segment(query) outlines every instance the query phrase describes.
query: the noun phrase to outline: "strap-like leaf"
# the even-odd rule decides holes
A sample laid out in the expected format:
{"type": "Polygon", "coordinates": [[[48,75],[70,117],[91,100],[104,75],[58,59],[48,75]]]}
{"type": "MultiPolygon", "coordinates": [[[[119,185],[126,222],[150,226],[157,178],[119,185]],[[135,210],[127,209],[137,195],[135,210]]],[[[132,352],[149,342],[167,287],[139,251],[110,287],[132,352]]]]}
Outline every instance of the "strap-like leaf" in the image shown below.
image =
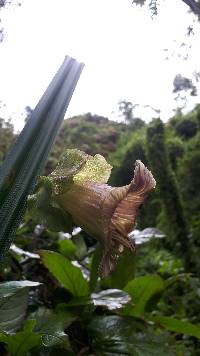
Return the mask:
{"type": "Polygon", "coordinates": [[[38,175],[42,172],[57,132],[61,124],[75,88],[83,68],[83,64],[70,57],[66,57],[63,63],[36,107],[24,128],[2,166],[0,172],[0,264],[14,237],[15,232],[22,218],[26,205],[27,196],[33,192],[38,175]]]}

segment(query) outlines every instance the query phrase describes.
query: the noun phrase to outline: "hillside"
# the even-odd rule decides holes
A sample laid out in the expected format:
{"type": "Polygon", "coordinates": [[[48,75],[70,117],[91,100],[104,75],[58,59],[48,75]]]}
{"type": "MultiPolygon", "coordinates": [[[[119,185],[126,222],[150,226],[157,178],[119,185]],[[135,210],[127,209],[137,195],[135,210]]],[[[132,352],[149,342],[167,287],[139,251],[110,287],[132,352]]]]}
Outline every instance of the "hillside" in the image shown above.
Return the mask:
{"type": "Polygon", "coordinates": [[[47,165],[47,172],[51,171],[55,166],[58,159],[65,149],[70,148],[78,148],[84,151],[89,154],[101,154],[106,158],[110,152],[114,152],[117,148],[117,144],[120,137],[122,133],[126,131],[127,127],[125,124],[112,121],[104,117],[87,113],[87,114],[74,117],[68,119],[64,121],[56,140],[50,159],[47,165]]]}

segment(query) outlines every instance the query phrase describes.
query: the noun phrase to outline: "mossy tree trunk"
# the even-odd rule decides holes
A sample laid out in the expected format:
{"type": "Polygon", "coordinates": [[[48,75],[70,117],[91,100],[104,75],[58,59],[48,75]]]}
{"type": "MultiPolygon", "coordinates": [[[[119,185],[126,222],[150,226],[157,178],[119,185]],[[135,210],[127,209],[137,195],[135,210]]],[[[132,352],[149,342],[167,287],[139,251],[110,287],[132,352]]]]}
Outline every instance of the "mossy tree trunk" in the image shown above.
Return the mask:
{"type": "Polygon", "coordinates": [[[165,130],[163,122],[159,119],[154,119],[147,129],[147,142],[148,156],[151,166],[152,172],[157,182],[157,189],[159,189],[161,200],[163,201],[166,218],[166,231],[170,232],[168,239],[170,248],[183,258],[187,269],[190,267],[191,258],[190,258],[189,227],[185,216],[184,209],[177,182],[174,174],[170,165],[169,157],[165,140],[165,130]]]}

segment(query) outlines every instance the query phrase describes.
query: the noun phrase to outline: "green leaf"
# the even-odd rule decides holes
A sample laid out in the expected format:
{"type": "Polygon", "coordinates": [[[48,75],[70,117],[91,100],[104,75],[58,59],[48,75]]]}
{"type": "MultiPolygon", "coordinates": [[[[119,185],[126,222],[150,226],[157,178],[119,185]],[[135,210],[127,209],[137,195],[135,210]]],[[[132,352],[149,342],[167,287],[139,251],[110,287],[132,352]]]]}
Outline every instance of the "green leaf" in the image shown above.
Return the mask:
{"type": "Polygon", "coordinates": [[[132,318],[127,318],[116,316],[107,316],[103,317],[94,317],[89,325],[88,330],[90,336],[92,340],[94,351],[95,349],[95,354],[101,356],[105,355],[109,356],[120,355],[147,356],[157,356],[176,355],[168,344],[162,344],[157,341],[154,335],[148,335],[145,329],[144,333],[144,325],[142,325],[140,321],[135,320],[132,318]]]}
{"type": "Polygon", "coordinates": [[[8,332],[12,332],[18,329],[21,325],[24,319],[27,307],[29,287],[35,287],[41,284],[37,282],[25,281],[15,281],[13,282],[6,282],[0,284],[0,331],[8,332]]]}
{"type": "Polygon", "coordinates": [[[115,269],[111,274],[111,275],[102,281],[102,285],[111,288],[117,288],[122,289],[126,286],[128,282],[134,278],[135,272],[135,257],[131,251],[127,250],[120,256],[120,257],[117,263],[117,265],[115,269]],[[123,267],[126,266],[126,268],[123,267]]]}
{"type": "Polygon", "coordinates": [[[156,275],[149,275],[147,276],[139,277],[129,282],[124,289],[131,297],[134,304],[135,305],[131,311],[131,315],[142,315],[144,314],[148,304],[150,302],[151,298],[161,293],[164,289],[164,282],[162,278],[160,276],[156,275]]]}
{"type": "Polygon", "coordinates": [[[80,234],[77,235],[72,237],[72,239],[76,247],[76,255],[78,259],[81,259],[87,255],[87,247],[84,239],[82,235],[80,234]]]}
{"type": "MultiPolygon", "coordinates": [[[[32,349],[33,347],[38,346],[41,344],[41,339],[40,335],[33,332],[33,329],[35,325],[35,320],[28,320],[25,325],[23,331],[17,333],[13,335],[3,335],[3,339],[2,341],[7,344],[8,351],[14,356],[26,356],[28,351],[32,349]]],[[[0,335],[0,339],[1,341],[1,337],[0,335]]]]}
{"type": "Polygon", "coordinates": [[[37,189],[34,195],[29,196],[28,201],[28,209],[31,216],[34,221],[38,223],[42,224],[46,226],[52,231],[71,231],[73,227],[73,224],[71,216],[61,208],[55,205],[52,199],[52,183],[50,178],[45,176],[40,178],[37,189]]]}
{"type": "Polygon", "coordinates": [[[128,294],[120,290],[116,289],[106,289],[108,290],[104,290],[98,293],[92,293],[91,295],[91,299],[95,306],[102,306],[106,307],[110,310],[121,308],[124,304],[127,304],[130,300],[130,298],[128,294]]]}
{"type": "Polygon", "coordinates": [[[76,246],[71,239],[64,239],[66,240],[62,240],[58,241],[59,247],[60,252],[65,256],[69,258],[75,257],[74,256],[76,252],[76,246]]]}
{"type": "Polygon", "coordinates": [[[94,316],[91,321],[89,325],[89,330],[91,330],[93,335],[97,337],[106,336],[109,338],[114,335],[116,336],[120,336],[127,337],[132,335],[137,331],[142,331],[146,328],[145,327],[141,320],[138,320],[132,317],[128,317],[112,315],[108,315],[110,316],[94,316]]]}
{"type": "Polygon", "coordinates": [[[92,260],[90,271],[90,282],[89,280],[90,291],[92,292],[95,290],[98,278],[99,277],[98,272],[99,267],[102,257],[102,246],[99,244],[97,244],[95,251],[93,255],[92,260]]]}
{"type": "Polygon", "coordinates": [[[71,262],[61,254],[50,251],[44,250],[40,252],[42,260],[44,264],[54,276],[63,286],[75,296],[85,296],[89,294],[89,287],[88,282],[84,278],[81,271],[78,267],[73,266],[71,262]]]}
{"type": "Polygon", "coordinates": [[[184,334],[196,337],[196,338],[200,339],[200,326],[197,326],[190,323],[191,322],[183,321],[179,320],[172,317],[158,316],[159,317],[155,316],[157,317],[152,317],[151,320],[158,324],[158,325],[163,327],[170,331],[176,332],[177,333],[184,334]]]}
{"type": "Polygon", "coordinates": [[[84,65],[78,62],[74,58],[66,57],[59,70],[31,115],[24,128],[0,169],[0,263],[1,263],[14,238],[16,230],[22,219],[26,206],[27,196],[33,192],[37,178],[44,168],[47,158],[59,128],[61,124],[75,88],[84,65]]]}
{"type": "Polygon", "coordinates": [[[181,273],[183,274],[179,274],[171,277],[164,281],[165,290],[166,289],[170,287],[174,284],[180,281],[184,281],[184,282],[188,280],[188,278],[192,275],[189,273],[181,273]]]}
{"type": "Polygon", "coordinates": [[[36,312],[31,315],[31,319],[33,316],[36,320],[36,325],[34,330],[42,335],[42,342],[43,346],[48,347],[56,347],[58,346],[68,350],[69,344],[68,336],[65,332],[65,329],[75,320],[74,316],[65,310],[59,310],[55,313],[48,309],[41,307],[36,312]]]}

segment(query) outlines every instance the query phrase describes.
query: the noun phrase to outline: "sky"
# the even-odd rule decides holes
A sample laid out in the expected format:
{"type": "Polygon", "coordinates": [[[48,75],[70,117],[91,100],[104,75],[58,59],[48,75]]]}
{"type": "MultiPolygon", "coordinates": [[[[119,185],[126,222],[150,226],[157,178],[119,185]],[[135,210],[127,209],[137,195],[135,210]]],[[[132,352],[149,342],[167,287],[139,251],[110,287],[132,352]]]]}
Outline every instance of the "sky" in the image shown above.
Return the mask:
{"type": "MultiPolygon", "coordinates": [[[[173,88],[173,80],[176,74],[180,73],[184,76],[191,76],[195,69],[200,71],[200,53],[199,49],[200,37],[200,23],[194,23],[195,16],[188,13],[188,7],[180,0],[161,0],[157,16],[152,19],[148,7],[133,6],[131,0],[56,0],[23,0],[20,7],[10,6],[1,12],[0,16],[6,31],[5,39],[0,45],[0,97],[1,103],[0,116],[7,118],[11,117],[16,130],[21,130],[24,124],[24,108],[28,106],[34,108],[66,55],[69,55],[86,64],[67,112],[66,117],[77,115],[89,112],[115,119],[117,115],[117,103],[121,100],[125,99],[141,105],[148,105],[161,110],[161,116],[165,121],[173,114],[172,110],[175,106],[172,92],[173,88]],[[187,27],[193,23],[195,34],[186,38],[187,27]],[[183,60],[184,53],[188,53],[188,60],[183,60]],[[183,40],[187,45],[181,47],[183,40]]],[[[150,120],[155,114],[152,110],[139,107],[138,112],[145,120],[150,120]]],[[[189,102],[187,109],[192,109],[194,103],[199,101],[199,96],[189,102]]]]}

